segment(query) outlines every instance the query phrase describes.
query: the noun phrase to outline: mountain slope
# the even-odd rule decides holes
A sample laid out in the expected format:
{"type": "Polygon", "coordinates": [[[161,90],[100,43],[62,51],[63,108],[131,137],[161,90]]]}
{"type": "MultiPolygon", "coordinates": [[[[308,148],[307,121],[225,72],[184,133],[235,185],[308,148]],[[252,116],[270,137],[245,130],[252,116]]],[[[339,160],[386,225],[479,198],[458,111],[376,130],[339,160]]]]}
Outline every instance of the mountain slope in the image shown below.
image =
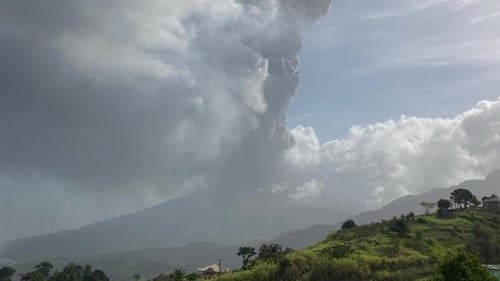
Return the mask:
{"type": "Polygon", "coordinates": [[[286,232],[271,240],[270,243],[276,243],[294,249],[301,249],[315,244],[323,239],[335,228],[334,225],[314,225],[314,226],[304,229],[286,232]]]}
{"type": "MultiPolygon", "coordinates": [[[[423,194],[417,195],[410,195],[402,197],[393,201],[379,209],[362,213],[352,218],[357,224],[366,224],[375,222],[386,219],[390,219],[401,214],[412,212],[416,214],[424,214],[424,209],[418,204],[424,201],[429,202],[435,202],[437,197],[439,199],[443,198],[447,199],[452,191],[460,187],[469,189],[480,198],[495,193],[500,195],[500,171],[497,170],[490,173],[486,179],[482,180],[472,180],[466,181],[458,185],[446,188],[437,188],[423,194]]],[[[310,228],[286,232],[272,240],[273,241],[295,249],[300,249],[315,244],[321,240],[334,229],[340,229],[341,223],[334,225],[316,225],[310,228]]]]}
{"type": "Polygon", "coordinates": [[[388,219],[401,214],[411,212],[418,214],[424,213],[424,209],[418,204],[422,202],[435,202],[440,199],[449,199],[451,192],[458,188],[464,188],[468,189],[479,198],[493,194],[493,193],[500,194],[500,170],[495,170],[489,174],[487,178],[483,180],[472,180],[466,181],[456,186],[445,188],[437,188],[420,195],[410,195],[402,197],[390,203],[379,209],[373,211],[365,212],[353,218],[358,224],[365,224],[375,222],[384,219],[388,219]]]}
{"type": "MultiPolygon", "coordinates": [[[[207,190],[204,190],[143,211],[87,226],[79,229],[14,241],[8,245],[3,255],[20,260],[30,260],[38,258],[86,256],[108,253],[138,250],[148,248],[167,248],[202,241],[207,241],[227,246],[241,244],[247,241],[266,241],[270,237],[277,237],[271,241],[296,249],[314,244],[340,225],[318,225],[305,229],[312,223],[335,223],[347,217],[345,213],[333,210],[327,211],[301,206],[279,204],[280,208],[274,207],[273,199],[254,194],[234,195],[232,200],[218,202],[217,195],[207,190]],[[301,229],[296,231],[288,231],[291,229],[301,229]]],[[[359,224],[369,223],[411,212],[419,214],[425,210],[417,204],[423,201],[433,202],[441,198],[449,198],[450,192],[459,187],[468,188],[479,197],[495,193],[500,194],[500,171],[494,171],[484,180],[472,180],[453,187],[435,189],[420,195],[410,195],[398,199],[377,210],[365,212],[353,218],[359,224]]]]}
{"type": "MultiPolygon", "coordinates": [[[[216,263],[220,259],[224,261],[224,265],[233,268],[239,267],[241,263],[240,259],[236,257],[237,247],[221,247],[211,243],[203,242],[179,247],[160,249],[146,249],[138,251],[123,252],[85,257],[60,258],[50,259],[50,262],[58,269],[63,267],[71,262],[79,264],[89,264],[104,271],[110,276],[112,280],[131,280],[134,275],[139,273],[144,277],[157,275],[161,273],[172,271],[177,268],[183,268],[189,271],[194,271],[200,267],[216,263]]],[[[16,264],[15,267],[18,272],[26,272],[30,270],[42,260],[36,260],[16,264]]]]}
{"type": "Polygon", "coordinates": [[[309,226],[312,222],[327,222],[339,220],[347,214],[337,210],[325,210],[291,201],[276,203],[277,198],[254,192],[225,194],[224,200],[214,192],[203,190],[165,203],[155,207],[139,212],[83,227],[78,229],[24,239],[8,243],[2,255],[19,260],[30,260],[40,258],[91,256],[108,253],[138,250],[148,248],[165,248],[178,246],[201,241],[213,242],[223,246],[238,245],[246,241],[264,241],[291,229],[299,229],[309,226]]]}

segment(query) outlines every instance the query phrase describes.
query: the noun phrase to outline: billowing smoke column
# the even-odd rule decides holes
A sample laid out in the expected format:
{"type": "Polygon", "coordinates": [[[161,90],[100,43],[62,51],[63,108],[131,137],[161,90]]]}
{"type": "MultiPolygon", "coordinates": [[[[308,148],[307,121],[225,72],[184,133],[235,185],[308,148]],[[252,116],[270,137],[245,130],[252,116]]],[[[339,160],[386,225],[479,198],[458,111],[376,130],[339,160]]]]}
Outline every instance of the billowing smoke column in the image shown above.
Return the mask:
{"type": "MultiPolygon", "coordinates": [[[[284,151],[291,147],[294,141],[288,131],[286,121],[286,113],[290,100],[296,92],[299,81],[299,65],[297,54],[301,47],[300,27],[313,23],[330,10],[331,4],[330,0],[308,1],[302,1],[280,0],[280,10],[283,14],[278,21],[273,22],[268,28],[273,32],[261,34],[263,38],[248,38],[249,47],[267,61],[269,75],[265,81],[263,90],[265,102],[267,106],[266,112],[259,116],[259,128],[246,135],[239,150],[234,153],[217,174],[216,181],[212,186],[217,187],[225,186],[238,192],[253,191],[257,188],[268,187],[282,177],[283,155],[284,151]],[[243,189],[234,189],[235,186],[245,186],[243,189]]],[[[260,1],[265,4],[268,1],[260,1]]]]}
{"type": "Polygon", "coordinates": [[[300,25],[313,23],[330,8],[330,1],[266,0],[251,1],[221,0],[156,1],[140,2],[129,0],[71,2],[54,0],[42,3],[33,3],[21,0],[0,2],[0,132],[0,209],[0,221],[8,221],[12,214],[19,220],[32,223],[15,224],[0,233],[0,241],[30,234],[77,226],[99,219],[150,206],[170,198],[201,189],[216,190],[222,194],[245,193],[258,194],[257,190],[271,186],[280,176],[284,152],[294,143],[286,127],[286,110],[299,82],[297,53],[300,48],[300,25]]]}

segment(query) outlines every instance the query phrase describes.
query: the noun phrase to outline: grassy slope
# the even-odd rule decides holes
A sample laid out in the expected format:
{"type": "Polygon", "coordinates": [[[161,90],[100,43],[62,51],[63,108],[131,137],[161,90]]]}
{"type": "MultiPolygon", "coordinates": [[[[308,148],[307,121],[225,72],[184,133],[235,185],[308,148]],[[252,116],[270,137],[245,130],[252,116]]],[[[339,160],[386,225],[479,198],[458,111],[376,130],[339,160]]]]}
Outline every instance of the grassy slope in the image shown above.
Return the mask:
{"type": "MultiPolygon", "coordinates": [[[[416,220],[410,223],[410,233],[404,237],[399,237],[394,233],[386,232],[383,223],[376,223],[333,233],[324,241],[312,247],[291,254],[278,264],[266,263],[257,263],[251,270],[236,272],[222,276],[221,280],[227,281],[246,280],[262,281],[285,280],[312,280],[316,281],[353,280],[377,280],[381,281],[396,280],[426,280],[432,277],[433,270],[436,264],[450,249],[470,247],[471,241],[476,241],[473,232],[474,227],[478,225],[481,230],[491,236],[492,241],[500,242],[500,216],[479,211],[473,211],[468,210],[459,212],[457,217],[450,219],[439,219],[433,216],[418,216],[416,220]],[[338,249],[350,249],[347,255],[342,256],[338,249]]],[[[485,262],[496,263],[499,261],[491,260],[485,262]]]]}

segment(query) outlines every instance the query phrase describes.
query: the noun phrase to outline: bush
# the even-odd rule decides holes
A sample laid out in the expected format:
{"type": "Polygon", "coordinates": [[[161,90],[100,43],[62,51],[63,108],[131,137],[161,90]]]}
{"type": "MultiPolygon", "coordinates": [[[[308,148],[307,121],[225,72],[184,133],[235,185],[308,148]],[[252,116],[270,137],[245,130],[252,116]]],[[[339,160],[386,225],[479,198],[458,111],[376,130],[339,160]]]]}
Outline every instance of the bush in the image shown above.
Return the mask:
{"type": "Polygon", "coordinates": [[[409,232],[409,225],[404,216],[398,217],[400,218],[395,217],[390,221],[387,223],[387,227],[388,231],[393,232],[394,232],[401,237],[406,236],[409,232]]]}
{"type": "Polygon", "coordinates": [[[346,244],[338,244],[330,247],[324,250],[323,249],[323,253],[326,257],[331,258],[337,258],[335,259],[345,258],[349,256],[353,251],[352,247],[350,245],[346,244]]]}
{"type": "Polygon", "coordinates": [[[314,281],[321,281],[344,280],[368,280],[371,275],[371,272],[367,266],[362,265],[358,267],[357,263],[353,261],[349,260],[323,260],[319,265],[315,267],[310,276],[309,280],[314,281]]]}
{"type": "Polygon", "coordinates": [[[358,226],[356,224],[353,220],[348,220],[343,223],[341,228],[344,229],[350,229],[358,226]]]}
{"type": "Polygon", "coordinates": [[[413,270],[399,270],[401,271],[397,271],[394,275],[393,280],[398,281],[408,281],[417,280],[418,276],[418,274],[413,270]]]}
{"type": "Polygon", "coordinates": [[[489,273],[487,269],[483,267],[479,259],[473,256],[469,255],[464,252],[459,252],[457,253],[452,253],[444,260],[442,262],[437,269],[434,281],[496,281],[496,279],[489,273]]]}
{"type": "Polygon", "coordinates": [[[416,220],[416,223],[421,224],[426,224],[428,223],[426,219],[422,217],[418,217],[416,220]]]}
{"type": "Polygon", "coordinates": [[[447,218],[449,215],[449,213],[447,209],[439,208],[441,209],[438,209],[437,213],[437,217],[440,218],[447,218]]]}

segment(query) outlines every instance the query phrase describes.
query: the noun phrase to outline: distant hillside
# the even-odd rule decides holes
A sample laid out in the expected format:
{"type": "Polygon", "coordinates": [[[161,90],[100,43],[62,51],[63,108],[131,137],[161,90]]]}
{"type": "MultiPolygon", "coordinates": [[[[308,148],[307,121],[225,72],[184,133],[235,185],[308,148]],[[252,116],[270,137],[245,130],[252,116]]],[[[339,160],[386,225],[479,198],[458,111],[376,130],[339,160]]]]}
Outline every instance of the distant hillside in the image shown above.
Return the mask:
{"type": "MultiPolygon", "coordinates": [[[[460,187],[469,189],[480,198],[483,196],[487,196],[493,193],[500,195],[500,171],[496,170],[489,174],[487,178],[483,180],[474,180],[466,181],[456,186],[445,188],[437,188],[420,195],[411,195],[405,196],[393,201],[381,208],[372,211],[364,212],[352,218],[357,224],[366,224],[379,221],[385,219],[389,219],[404,213],[413,212],[416,214],[423,214],[424,210],[418,203],[425,201],[430,202],[434,202],[441,198],[448,199],[452,191],[460,187]]],[[[312,245],[318,242],[335,228],[339,230],[341,223],[334,225],[316,225],[310,228],[287,232],[272,240],[286,246],[298,249],[312,245]]]]}
{"type": "MultiPolygon", "coordinates": [[[[243,245],[222,247],[212,243],[206,242],[199,242],[177,247],[167,248],[147,249],[136,251],[118,252],[114,253],[94,255],[82,257],[72,257],[35,259],[28,261],[21,262],[15,266],[19,272],[26,272],[32,269],[35,265],[44,260],[50,260],[57,268],[61,268],[71,262],[79,264],[90,264],[94,267],[104,270],[114,280],[121,280],[130,279],[135,274],[140,273],[144,276],[153,276],[179,268],[183,268],[189,271],[193,271],[200,267],[216,263],[219,259],[223,260],[224,265],[232,269],[240,268],[241,264],[241,259],[236,255],[238,248],[243,245]]],[[[317,225],[310,228],[285,233],[270,241],[264,241],[248,243],[245,244],[256,248],[265,243],[269,244],[276,243],[296,249],[300,249],[312,245],[325,238],[332,230],[332,226],[326,225],[317,225]]]]}
{"type": "MultiPolygon", "coordinates": [[[[240,244],[233,244],[236,246],[218,246],[212,243],[204,242],[202,243],[191,243],[186,246],[150,249],[102,254],[89,255],[85,257],[72,255],[68,257],[50,258],[50,254],[42,258],[52,260],[56,265],[61,266],[71,262],[84,264],[88,263],[103,269],[116,280],[129,279],[134,273],[141,273],[151,276],[163,272],[167,272],[179,267],[192,270],[200,266],[216,263],[219,259],[224,260],[224,264],[232,269],[241,266],[241,261],[235,254],[240,244]]],[[[413,211],[415,213],[422,213],[423,209],[417,204],[423,201],[434,202],[441,198],[448,198],[451,191],[459,187],[464,187],[469,189],[475,194],[479,196],[495,193],[499,194],[500,172],[494,171],[484,180],[467,181],[459,185],[448,188],[436,189],[421,195],[406,196],[396,200],[377,210],[363,213],[353,218],[359,224],[365,224],[387,219],[413,211]]],[[[338,227],[333,225],[316,225],[308,228],[286,232],[267,242],[249,243],[257,248],[262,243],[276,243],[296,249],[301,249],[313,245],[322,240],[338,227]]],[[[439,224],[435,231],[429,228],[425,230],[435,236],[438,232],[449,231],[453,224],[458,221],[448,220],[444,221],[440,220],[435,221],[432,217],[424,217],[430,222],[439,224]]],[[[21,272],[32,268],[34,264],[40,260],[31,258],[31,262],[24,262],[18,265],[21,272]]],[[[461,215],[468,220],[473,220],[466,214],[461,215]]],[[[462,229],[465,234],[470,229],[462,229]]],[[[453,244],[458,244],[461,242],[456,240],[453,244]]],[[[472,225],[468,221],[467,226],[472,225]]]]}
{"type": "MultiPolygon", "coordinates": [[[[244,241],[268,241],[268,237],[276,237],[269,242],[277,243],[296,249],[307,247],[319,241],[334,229],[338,229],[340,224],[333,224],[347,218],[342,212],[335,215],[328,213],[323,213],[319,210],[308,210],[301,214],[301,209],[295,209],[284,216],[287,210],[271,210],[264,208],[251,214],[236,215],[226,211],[235,207],[234,205],[245,208],[245,203],[236,201],[220,204],[213,213],[204,212],[203,208],[214,210],[206,205],[211,200],[204,200],[210,193],[206,191],[194,194],[187,198],[181,198],[141,212],[98,223],[76,230],[20,240],[9,244],[3,255],[21,260],[30,260],[44,258],[63,258],[85,256],[94,256],[114,252],[135,251],[146,248],[169,248],[176,243],[183,245],[205,240],[226,246],[244,244],[244,241]],[[307,228],[301,228],[300,224],[308,224],[319,221],[332,221],[331,225],[317,225],[307,228]],[[258,223],[248,217],[262,216],[266,219],[258,223]],[[292,222],[294,215],[301,218],[299,225],[292,222]],[[228,226],[229,221],[237,221],[235,228],[228,226]],[[194,201],[194,210],[184,212],[194,201]],[[187,213],[181,220],[177,213],[187,213]],[[284,232],[290,229],[300,230],[284,232]],[[242,230],[240,224],[246,225],[242,230]]],[[[391,218],[410,211],[420,215],[425,210],[417,204],[423,201],[433,202],[441,198],[449,198],[450,192],[459,187],[468,188],[479,197],[496,193],[500,195],[500,171],[494,171],[484,180],[473,180],[448,188],[438,188],[424,194],[406,196],[398,199],[377,210],[362,213],[353,218],[359,225],[391,218]]],[[[253,201],[266,200],[265,198],[260,198],[253,201]]],[[[268,206],[273,204],[262,204],[268,206]]]]}
{"type": "Polygon", "coordinates": [[[483,180],[472,180],[466,181],[456,186],[445,188],[437,188],[420,195],[410,195],[402,197],[394,201],[379,209],[373,211],[365,212],[353,218],[358,224],[365,224],[391,218],[404,213],[413,212],[417,214],[424,214],[424,209],[418,204],[423,201],[430,202],[435,202],[441,198],[448,199],[452,191],[460,187],[468,189],[479,198],[490,195],[494,193],[500,195],[500,170],[495,170],[489,174],[487,178],[483,180]]]}
{"type": "Polygon", "coordinates": [[[23,239],[7,243],[3,255],[18,260],[31,260],[41,258],[52,258],[90,256],[115,252],[134,251],[149,248],[167,248],[205,241],[225,246],[237,245],[247,241],[263,241],[289,230],[304,228],[314,223],[336,222],[347,215],[340,210],[326,210],[303,204],[298,204],[292,200],[278,203],[276,201],[281,199],[256,192],[243,193],[239,191],[232,194],[227,194],[222,198],[210,190],[202,190],[142,211],[86,226],[78,229],[23,239]]]}
{"type": "Polygon", "coordinates": [[[48,260],[55,265],[56,268],[61,268],[71,262],[79,264],[89,264],[104,271],[114,280],[132,280],[133,275],[140,273],[144,276],[155,276],[161,273],[170,272],[177,268],[183,268],[189,271],[195,271],[197,268],[217,263],[219,259],[224,260],[224,265],[234,269],[241,265],[241,261],[236,255],[238,247],[221,247],[211,243],[204,242],[191,244],[185,246],[161,249],[147,249],[139,251],[123,252],[118,253],[97,255],[89,257],[54,258],[50,259],[36,260],[20,263],[14,266],[19,272],[29,272],[35,265],[44,260],[48,260]]]}
{"type": "MultiPolygon", "coordinates": [[[[232,273],[222,275],[216,280],[225,281],[240,281],[244,280],[265,281],[299,280],[330,281],[360,280],[383,281],[417,281],[430,280],[439,261],[449,255],[449,251],[455,249],[463,250],[480,258],[483,264],[500,264],[500,214],[491,213],[477,209],[451,210],[447,218],[437,218],[435,214],[416,216],[402,216],[390,220],[332,232],[321,242],[313,246],[292,253],[279,250],[271,252],[267,251],[265,256],[260,254],[250,262],[248,270],[237,270],[232,273]]],[[[233,257],[237,247],[224,248],[208,243],[198,243],[182,247],[163,249],[156,249],[96,256],[92,258],[54,259],[49,260],[58,269],[71,262],[79,264],[92,264],[94,268],[103,269],[114,280],[132,280],[132,276],[139,273],[145,278],[150,278],[162,273],[169,273],[175,268],[185,268],[188,272],[194,271],[196,267],[213,263],[215,256],[224,260],[224,265],[237,269],[240,264],[239,259],[233,257]],[[188,261],[197,263],[186,264],[188,261]]],[[[31,271],[36,263],[22,263],[15,266],[19,273],[31,271]]]]}
{"type": "MultiPolygon", "coordinates": [[[[140,273],[144,276],[154,276],[162,273],[169,272],[177,268],[183,268],[189,271],[193,271],[200,267],[217,263],[219,259],[223,260],[224,266],[234,269],[241,267],[241,259],[236,255],[238,248],[243,245],[222,247],[212,243],[206,242],[200,242],[178,247],[150,249],[94,255],[82,257],[48,258],[57,268],[61,268],[71,262],[79,264],[89,264],[104,271],[114,280],[121,280],[130,279],[135,274],[140,273]]],[[[301,249],[313,245],[319,241],[323,240],[332,230],[332,225],[317,225],[310,228],[284,233],[270,241],[263,241],[248,243],[244,245],[249,245],[258,249],[260,245],[265,243],[269,244],[276,243],[296,249],[301,249]]],[[[19,272],[26,272],[32,269],[37,264],[45,259],[33,259],[35,260],[21,262],[15,266],[19,272]]]]}
{"type": "Polygon", "coordinates": [[[318,242],[322,240],[330,233],[336,228],[332,225],[315,225],[309,228],[299,230],[286,232],[271,240],[270,243],[277,243],[282,245],[288,247],[295,249],[301,249],[313,245],[318,242]]]}

